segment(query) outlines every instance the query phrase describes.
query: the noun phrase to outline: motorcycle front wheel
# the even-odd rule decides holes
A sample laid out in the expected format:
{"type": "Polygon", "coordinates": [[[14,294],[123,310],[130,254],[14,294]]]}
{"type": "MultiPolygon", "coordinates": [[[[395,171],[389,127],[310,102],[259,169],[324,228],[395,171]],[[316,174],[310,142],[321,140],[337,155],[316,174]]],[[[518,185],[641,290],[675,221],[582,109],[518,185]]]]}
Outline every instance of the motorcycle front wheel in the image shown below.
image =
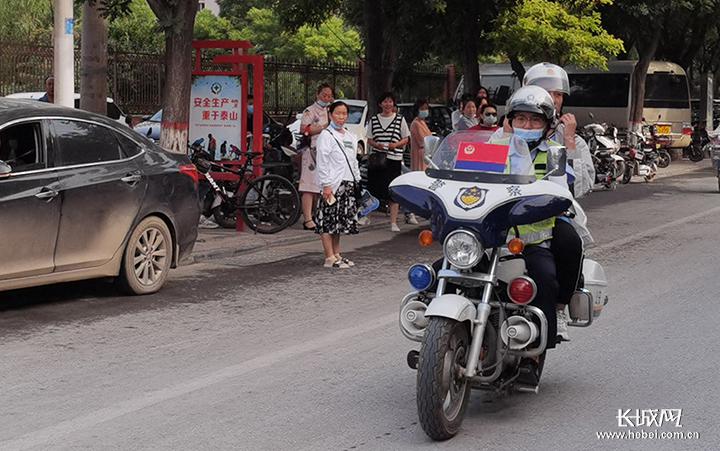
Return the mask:
{"type": "Polygon", "coordinates": [[[670,165],[671,159],[671,158],[670,154],[666,151],[660,151],[658,155],[658,167],[661,168],[666,168],[670,165]]]}
{"type": "Polygon", "coordinates": [[[622,181],[623,184],[628,184],[631,180],[633,175],[634,169],[634,165],[631,163],[626,165],[625,170],[623,174],[622,181]]]}
{"type": "Polygon", "coordinates": [[[469,398],[471,386],[462,373],[467,364],[467,358],[470,348],[470,336],[466,325],[450,319],[438,317],[431,317],[425,332],[419,358],[419,364],[417,372],[417,404],[420,423],[425,433],[433,440],[446,440],[457,434],[462,423],[469,398]]]}

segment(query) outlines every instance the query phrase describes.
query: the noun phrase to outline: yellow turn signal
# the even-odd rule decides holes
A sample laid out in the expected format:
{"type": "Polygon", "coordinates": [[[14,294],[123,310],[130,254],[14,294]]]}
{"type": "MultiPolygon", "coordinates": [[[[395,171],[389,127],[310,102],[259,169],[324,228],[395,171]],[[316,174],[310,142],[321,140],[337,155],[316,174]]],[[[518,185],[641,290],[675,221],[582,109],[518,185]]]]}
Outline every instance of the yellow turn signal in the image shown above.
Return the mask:
{"type": "Polygon", "coordinates": [[[420,246],[424,247],[428,247],[433,244],[433,240],[432,231],[430,230],[424,230],[420,232],[418,239],[420,246]]]}
{"type": "Polygon", "coordinates": [[[508,242],[508,250],[514,255],[518,255],[522,253],[524,249],[525,245],[523,241],[519,238],[514,238],[508,242]]]}

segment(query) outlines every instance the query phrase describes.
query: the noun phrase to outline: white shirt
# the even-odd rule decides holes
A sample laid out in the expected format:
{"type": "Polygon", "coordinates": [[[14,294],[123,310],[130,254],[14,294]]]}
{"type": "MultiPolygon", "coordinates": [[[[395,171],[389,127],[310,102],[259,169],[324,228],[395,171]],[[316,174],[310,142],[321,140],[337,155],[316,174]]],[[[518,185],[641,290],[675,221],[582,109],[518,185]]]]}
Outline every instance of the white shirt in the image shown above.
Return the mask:
{"type": "Polygon", "coordinates": [[[319,134],[316,146],[317,154],[317,167],[318,181],[322,187],[330,186],[335,194],[342,181],[355,181],[360,182],[360,173],[357,160],[357,137],[345,128],[343,133],[328,127],[319,134]]]}

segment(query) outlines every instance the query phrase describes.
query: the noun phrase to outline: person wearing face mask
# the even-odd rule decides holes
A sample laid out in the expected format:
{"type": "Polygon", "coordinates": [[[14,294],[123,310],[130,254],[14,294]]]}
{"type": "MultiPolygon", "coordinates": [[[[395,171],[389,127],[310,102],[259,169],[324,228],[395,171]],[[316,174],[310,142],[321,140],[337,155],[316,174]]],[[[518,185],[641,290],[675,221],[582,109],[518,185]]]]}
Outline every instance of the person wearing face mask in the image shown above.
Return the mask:
{"type": "Polygon", "coordinates": [[[452,112],[451,117],[451,122],[453,129],[453,131],[457,131],[456,125],[462,116],[462,112],[464,104],[469,100],[473,98],[472,94],[466,93],[461,96],[458,104],[458,108],[452,112]]]}
{"type": "Polygon", "coordinates": [[[568,160],[572,160],[574,170],[577,176],[572,188],[575,197],[580,198],[591,191],[595,180],[595,170],[588,145],[581,137],[576,134],[577,124],[575,116],[569,113],[562,114],[563,105],[565,97],[570,95],[568,75],[564,69],[554,64],[543,62],[535,65],[528,69],[523,79],[523,86],[538,86],[546,90],[552,96],[555,107],[556,114],[551,125],[550,137],[555,141],[566,147],[568,160]]]}
{"type": "Polygon", "coordinates": [[[341,101],[336,101],[329,106],[330,123],[328,127],[321,131],[316,142],[317,146],[317,164],[318,182],[322,187],[321,198],[313,220],[316,225],[315,232],[320,235],[325,257],[324,268],[345,269],[356,265],[340,254],[340,235],[358,234],[357,219],[357,207],[355,195],[355,189],[361,179],[357,159],[357,137],[344,127],[349,111],[347,104],[341,101]]]}
{"type": "MultiPolygon", "coordinates": [[[[507,116],[513,133],[499,138],[491,138],[490,143],[509,145],[510,173],[533,175],[539,180],[545,178],[567,188],[568,184],[567,176],[547,176],[547,152],[551,146],[560,145],[548,137],[552,132],[551,125],[555,117],[555,106],[552,98],[548,92],[537,86],[524,86],[516,91],[507,103],[507,116]]],[[[548,337],[558,337],[559,331],[567,329],[567,318],[559,310],[560,288],[558,268],[554,254],[551,249],[552,242],[560,238],[553,235],[556,223],[564,219],[551,218],[534,224],[518,226],[522,240],[528,244],[523,252],[528,274],[537,284],[538,292],[532,303],[543,311],[548,321],[548,337]]],[[[528,359],[523,363],[531,369],[537,366],[538,360],[528,359]]],[[[547,348],[554,348],[557,341],[549,338],[547,348]]],[[[535,374],[531,371],[527,374],[535,374]]]]}
{"type": "Polygon", "coordinates": [[[313,208],[321,191],[321,187],[317,179],[316,146],[319,134],[329,125],[328,108],[334,98],[333,88],[327,82],[318,86],[316,93],[316,101],[305,109],[301,118],[300,131],[310,138],[310,148],[302,154],[301,174],[299,188],[301,194],[302,208],[304,220],[303,225],[304,230],[315,230],[316,225],[313,219],[313,208]]]}
{"type": "Polygon", "coordinates": [[[452,126],[456,130],[467,130],[477,125],[478,124],[478,120],[476,116],[477,112],[477,101],[474,99],[468,99],[463,105],[461,110],[462,114],[459,118],[457,122],[452,126]]]}
{"type": "Polygon", "coordinates": [[[486,103],[480,108],[478,116],[480,123],[477,125],[471,128],[471,130],[483,130],[494,131],[498,129],[498,122],[497,109],[494,105],[490,103],[486,103]]]}
{"type": "MultiPolygon", "coordinates": [[[[555,141],[566,146],[568,160],[572,160],[572,166],[577,177],[571,187],[575,197],[581,197],[591,191],[595,180],[595,170],[588,145],[576,132],[577,123],[573,114],[561,114],[565,97],[570,93],[568,76],[564,69],[551,63],[543,62],[532,66],[525,74],[523,84],[527,86],[538,86],[548,91],[553,99],[556,111],[549,135],[555,141]]],[[[567,315],[564,308],[569,304],[581,274],[583,253],[582,241],[577,232],[567,221],[557,221],[553,230],[551,249],[555,257],[560,285],[560,294],[557,306],[558,312],[558,334],[565,342],[570,340],[567,325],[567,315]]]]}
{"type": "Polygon", "coordinates": [[[418,99],[414,106],[415,119],[411,122],[410,131],[411,157],[411,171],[424,171],[427,166],[424,161],[424,138],[432,134],[426,122],[429,116],[430,108],[428,101],[425,99],[418,99]]]}

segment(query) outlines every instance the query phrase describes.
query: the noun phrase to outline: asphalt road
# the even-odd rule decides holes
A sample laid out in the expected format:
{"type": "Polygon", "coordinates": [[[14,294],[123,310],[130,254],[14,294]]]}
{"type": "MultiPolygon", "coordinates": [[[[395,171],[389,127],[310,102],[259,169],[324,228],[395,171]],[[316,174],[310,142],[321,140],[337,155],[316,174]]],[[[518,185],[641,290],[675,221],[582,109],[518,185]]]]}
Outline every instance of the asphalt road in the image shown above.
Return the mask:
{"type": "Polygon", "coordinates": [[[444,449],[718,449],[717,413],[720,402],[720,343],[717,325],[720,318],[717,242],[720,229],[720,194],[706,159],[703,171],[620,187],[616,192],[596,192],[584,202],[597,245],[589,254],[603,264],[610,280],[610,302],[598,322],[588,329],[571,329],[572,340],[549,354],[539,393],[497,397],[474,392],[461,434],[441,445],[428,440],[418,425],[415,398],[415,372],[404,363],[407,351],[418,346],[402,337],[397,326],[397,307],[408,288],[405,271],[411,263],[433,261],[440,248],[419,249],[414,231],[392,236],[389,231],[369,232],[346,241],[357,268],[334,272],[323,268],[318,242],[179,268],[159,295],[137,298],[121,297],[103,280],[0,293],[0,449],[123,449],[363,450],[444,449]],[[647,431],[698,433],[699,439],[598,440],[596,433],[638,430],[618,427],[618,409],[682,409],[681,428],[668,424],[647,431]]]}

